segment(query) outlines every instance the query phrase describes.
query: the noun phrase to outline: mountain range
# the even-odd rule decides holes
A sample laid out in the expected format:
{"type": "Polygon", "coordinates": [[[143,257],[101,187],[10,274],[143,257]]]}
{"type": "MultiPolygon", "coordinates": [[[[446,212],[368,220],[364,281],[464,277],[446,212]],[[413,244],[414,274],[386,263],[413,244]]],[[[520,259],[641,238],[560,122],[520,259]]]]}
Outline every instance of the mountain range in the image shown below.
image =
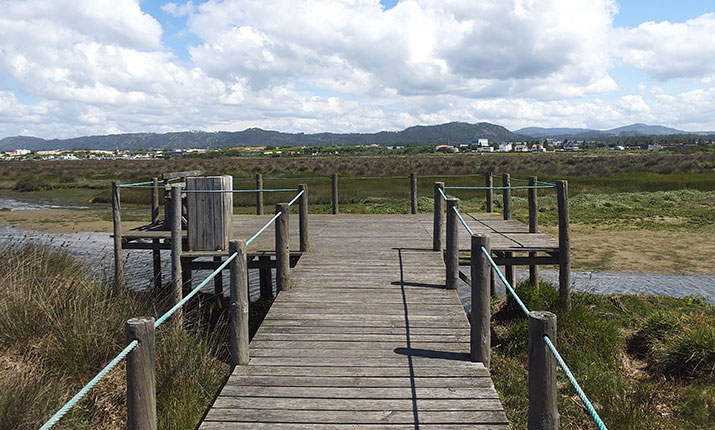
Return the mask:
{"type": "Polygon", "coordinates": [[[161,134],[153,133],[133,133],[79,137],[67,139],[46,139],[24,136],[8,137],[0,140],[0,151],[8,151],[17,149],[42,150],[56,149],[65,150],[85,149],[116,150],[199,148],[222,148],[238,146],[261,146],[368,145],[373,144],[384,145],[468,143],[475,138],[487,138],[490,142],[527,140],[535,138],[572,138],[593,139],[610,136],[666,135],[679,134],[713,134],[711,133],[690,133],[658,125],[635,124],[603,131],[579,128],[547,128],[531,127],[519,129],[513,132],[501,126],[485,122],[475,123],[451,122],[445,124],[425,126],[413,126],[400,131],[383,131],[375,133],[288,133],[252,128],[236,132],[209,132],[197,131],[175,132],[161,134]]]}

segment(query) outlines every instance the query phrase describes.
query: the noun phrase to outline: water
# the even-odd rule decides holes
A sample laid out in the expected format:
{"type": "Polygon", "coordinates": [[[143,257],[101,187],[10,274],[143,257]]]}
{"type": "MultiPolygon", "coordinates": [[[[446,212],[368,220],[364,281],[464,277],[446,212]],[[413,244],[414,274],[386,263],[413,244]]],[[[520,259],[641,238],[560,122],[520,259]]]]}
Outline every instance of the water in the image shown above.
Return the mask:
{"type": "Polygon", "coordinates": [[[56,209],[87,209],[87,206],[72,206],[51,204],[50,202],[20,200],[11,198],[0,198],[0,210],[8,210],[12,211],[23,210],[33,210],[56,209]]]}

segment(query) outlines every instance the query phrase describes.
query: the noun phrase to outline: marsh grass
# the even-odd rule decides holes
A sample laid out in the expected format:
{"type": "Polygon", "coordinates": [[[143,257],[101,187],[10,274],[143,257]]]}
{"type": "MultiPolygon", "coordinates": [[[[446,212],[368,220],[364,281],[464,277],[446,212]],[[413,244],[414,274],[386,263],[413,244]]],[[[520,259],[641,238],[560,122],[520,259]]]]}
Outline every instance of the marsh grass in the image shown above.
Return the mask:
{"type": "MultiPolygon", "coordinates": [[[[0,428],[27,429],[37,428],[68,400],[124,347],[124,324],[128,318],[141,315],[156,315],[168,308],[164,298],[132,293],[92,279],[83,267],[65,253],[29,245],[21,248],[0,250],[0,344],[0,428]]],[[[157,333],[157,397],[160,428],[193,428],[228,374],[228,366],[222,361],[221,344],[225,336],[220,329],[209,335],[202,328],[200,312],[187,312],[189,323],[185,331],[160,329],[157,333]]],[[[113,371],[61,420],[57,428],[95,428],[112,429],[125,427],[125,387],[124,368],[122,364],[113,371]]]]}
{"type": "MultiPolygon", "coordinates": [[[[517,293],[531,310],[548,310],[558,315],[558,350],[610,429],[707,429],[715,420],[715,386],[713,334],[715,330],[715,308],[704,303],[701,299],[646,296],[605,296],[574,293],[572,309],[568,312],[559,311],[558,294],[553,286],[543,282],[537,291],[524,282],[517,286],[517,293]]],[[[528,408],[527,354],[527,321],[513,302],[500,299],[493,302],[492,376],[514,428],[525,428],[528,408]]],[[[563,429],[595,428],[571,386],[558,370],[559,409],[563,429]]]]}

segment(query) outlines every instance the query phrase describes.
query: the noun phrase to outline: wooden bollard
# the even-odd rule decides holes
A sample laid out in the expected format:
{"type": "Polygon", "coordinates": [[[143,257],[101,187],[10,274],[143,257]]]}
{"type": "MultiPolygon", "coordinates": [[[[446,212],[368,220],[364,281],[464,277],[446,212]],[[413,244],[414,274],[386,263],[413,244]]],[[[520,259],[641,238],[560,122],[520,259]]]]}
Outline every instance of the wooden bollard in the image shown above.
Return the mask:
{"type": "Polygon", "coordinates": [[[476,234],[471,236],[471,310],[470,355],[471,361],[480,362],[489,370],[490,364],[490,321],[491,317],[490,302],[491,298],[490,283],[492,268],[487,258],[482,251],[482,246],[489,254],[491,249],[488,235],[476,234]]]}
{"type": "Polygon", "coordinates": [[[276,258],[276,282],[277,292],[285,291],[290,289],[290,260],[289,245],[288,241],[289,237],[289,208],[288,203],[278,203],[276,206],[276,214],[281,213],[275,222],[275,236],[276,258]]]}
{"type": "Polygon", "coordinates": [[[410,187],[411,195],[410,193],[411,199],[411,214],[418,214],[417,187],[417,177],[415,173],[410,173],[410,187]]]}
{"type": "Polygon", "coordinates": [[[157,430],[156,397],[155,359],[155,330],[153,317],[130,318],[125,325],[125,337],[127,345],[136,339],[139,343],[126,357],[127,410],[127,429],[132,430],[157,430]]]}
{"type": "MultiPolygon", "coordinates": [[[[181,259],[182,247],[182,220],[181,185],[177,184],[171,186],[171,202],[172,208],[171,213],[172,217],[171,222],[171,261],[172,287],[170,305],[174,306],[183,298],[183,271],[181,259]]],[[[181,326],[183,318],[182,309],[177,309],[172,319],[176,327],[181,326]]]]}
{"type": "Polygon", "coordinates": [[[528,425],[528,430],[558,430],[560,423],[557,402],[557,386],[556,361],[542,337],[546,335],[556,347],[557,341],[557,318],[555,314],[543,311],[535,311],[530,313],[528,321],[528,392],[529,396],[528,425]]]}
{"type": "MultiPolygon", "coordinates": [[[[538,233],[538,208],[537,193],[538,189],[536,187],[538,183],[536,176],[530,176],[528,184],[531,188],[528,191],[529,228],[529,233],[538,233]]],[[[535,264],[529,265],[529,280],[530,284],[537,288],[539,287],[539,267],[535,264]]],[[[534,252],[529,252],[529,257],[536,257],[538,253],[534,252]]]]}
{"type": "Polygon", "coordinates": [[[308,189],[307,184],[298,184],[298,190],[304,192],[298,200],[299,206],[299,248],[301,252],[308,252],[310,247],[309,241],[308,218],[309,212],[308,189]]]}
{"type": "Polygon", "coordinates": [[[433,234],[433,251],[442,251],[443,247],[444,212],[444,199],[440,191],[444,192],[444,182],[435,182],[434,187],[434,211],[433,234]]]}
{"type": "MultiPolygon", "coordinates": [[[[160,243],[160,239],[153,239],[152,242],[153,246],[152,253],[152,259],[154,288],[158,290],[162,287],[161,258],[161,253],[159,247],[160,243]]],[[[152,205],[152,224],[157,224],[159,221],[159,178],[153,178],[152,183],[151,203],[152,205]]]]}
{"type": "Polygon", "coordinates": [[[563,180],[556,181],[559,225],[559,286],[560,304],[562,309],[566,310],[570,309],[571,301],[571,287],[570,248],[570,222],[568,202],[568,186],[567,181],[563,180]]]}
{"type": "Polygon", "coordinates": [[[337,214],[339,213],[338,190],[338,176],[335,172],[331,177],[332,181],[332,212],[333,214],[337,214]]]}
{"type": "Polygon", "coordinates": [[[459,248],[458,233],[459,229],[457,215],[454,209],[459,207],[459,199],[448,199],[447,204],[446,235],[446,254],[445,258],[446,268],[446,289],[456,290],[459,282],[459,248]]]}
{"type": "Polygon", "coordinates": [[[120,200],[119,183],[115,181],[112,184],[112,203],[113,227],[114,259],[114,280],[115,286],[122,286],[124,282],[123,275],[123,263],[122,240],[121,211],[120,200]]]}
{"type": "Polygon", "coordinates": [[[246,365],[249,361],[249,301],[247,279],[248,268],[247,263],[245,240],[232,240],[229,244],[229,255],[238,254],[229,264],[230,274],[230,303],[229,307],[230,327],[231,363],[232,367],[239,365],[246,365]]]}
{"type": "MultiPolygon", "coordinates": [[[[220,301],[220,299],[223,295],[223,273],[218,273],[214,278],[214,293],[220,301]]],[[[222,263],[222,256],[214,256],[213,261],[219,265],[222,263]]]]}
{"type": "MultiPolygon", "coordinates": [[[[256,215],[263,215],[264,211],[264,195],[263,191],[256,191],[256,215]]],[[[256,179],[256,190],[263,190],[263,178],[262,174],[256,174],[255,181],[256,179]]]]}
{"type": "MultiPolygon", "coordinates": [[[[503,220],[511,220],[511,188],[510,174],[506,173],[502,175],[503,197],[503,220]]],[[[514,267],[511,265],[505,265],[505,277],[511,286],[515,288],[515,276],[514,267]]],[[[513,252],[504,252],[505,257],[513,257],[513,252]]]]}
{"type": "Polygon", "coordinates": [[[485,178],[486,196],[486,213],[493,213],[493,173],[490,171],[485,174],[485,178]]]}

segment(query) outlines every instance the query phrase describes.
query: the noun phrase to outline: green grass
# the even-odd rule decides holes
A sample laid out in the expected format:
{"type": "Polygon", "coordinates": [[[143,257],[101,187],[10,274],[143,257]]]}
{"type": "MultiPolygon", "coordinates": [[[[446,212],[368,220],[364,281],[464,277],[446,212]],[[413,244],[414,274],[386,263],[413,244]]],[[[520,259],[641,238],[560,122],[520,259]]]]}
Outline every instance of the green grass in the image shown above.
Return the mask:
{"type": "MultiPolygon", "coordinates": [[[[124,289],[111,287],[92,280],[78,263],[64,253],[31,246],[18,249],[0,249],[0,344],[0,429],[36,429],[69,399],[124,347],[124,323],[131,316],[156,315],[168,308],[163,297],[133,294],[124,289]]],[[[224,329],[208,335],[201,316],[195,312],[187,312],[189,323],[185,331],[161,329],[157,332],[157,399],[159,428],[194,428],[228,374],[228,366],[225,362],[224,329]]],[[[125,427],[125,386],[123,364],[114,370],[59,422],[56,428],[65,429],[88,428],[117,429],[125,427]]]]}
{"type": "MultiPolygon", "coordinates": [[[[538,291],[523,283],[516,288],[518,293],[530,310],[550,310],[558,315],[558,350],[606,424],[611,429],[707,429],[715,420],[715,308],[696,298],[683,299],[649,296],[608,296],[574,293],[572,310],[563,313],[558,307],[558,293],[550,284],[542,283],[538,291]]],[[[493,303],[492,375],[513,426],[518,429],[525,428],[528,408],[528,394],[526,340],[527,322],[514,303],[500,299],[493,303]]],[[[559,369],[559,410],[563,429],[595,428],[567,380],[559,369]]]]}

